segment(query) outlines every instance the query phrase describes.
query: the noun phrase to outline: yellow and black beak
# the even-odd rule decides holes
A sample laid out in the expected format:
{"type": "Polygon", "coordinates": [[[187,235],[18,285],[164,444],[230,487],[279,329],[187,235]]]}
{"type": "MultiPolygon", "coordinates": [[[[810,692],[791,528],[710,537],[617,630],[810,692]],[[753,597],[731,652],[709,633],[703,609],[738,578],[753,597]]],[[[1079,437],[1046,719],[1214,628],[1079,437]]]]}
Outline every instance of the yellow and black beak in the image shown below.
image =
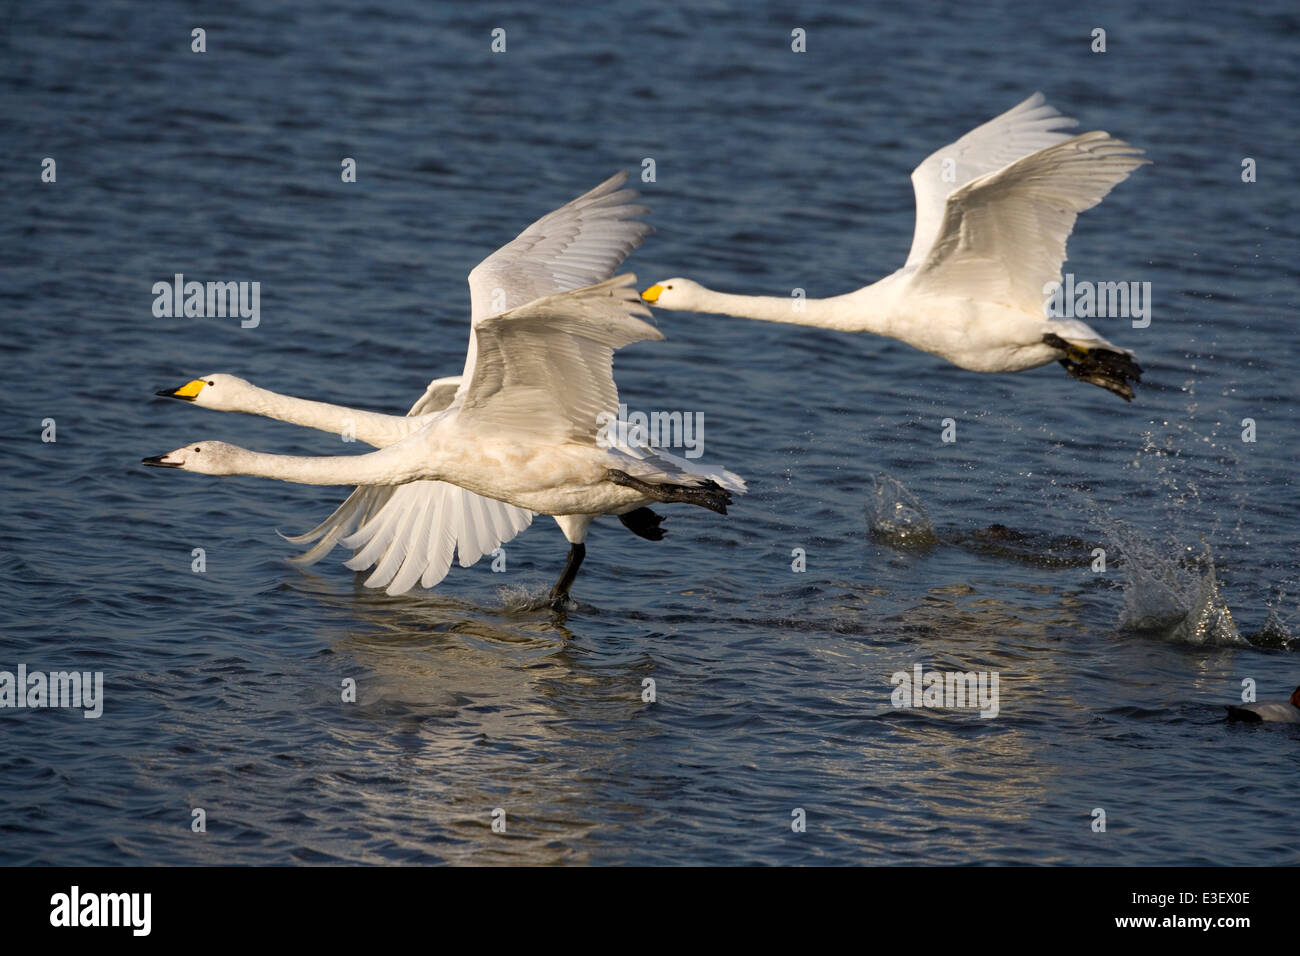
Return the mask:
{"type": "Polygon", "coordinates": [[[641,293],[641,297],[644,301],[652,303],[656,302],[663,290],[663,286],[656,283],[641,293]]]}
{"type": "Polygon", "coordinates": [[[178,388],[169,390],[165,389],[156,391],[155,395],[193,402],[206,383],[202,380],[193,380],[178,388]]]}

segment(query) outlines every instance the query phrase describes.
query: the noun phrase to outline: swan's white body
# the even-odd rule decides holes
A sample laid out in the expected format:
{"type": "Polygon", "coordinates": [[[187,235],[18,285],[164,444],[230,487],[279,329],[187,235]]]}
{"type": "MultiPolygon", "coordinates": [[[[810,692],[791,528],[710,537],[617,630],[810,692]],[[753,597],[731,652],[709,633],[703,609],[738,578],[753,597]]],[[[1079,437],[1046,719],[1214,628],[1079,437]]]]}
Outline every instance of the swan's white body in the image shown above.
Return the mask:
{"type": "Polygon", "coordinates": [[[975,372],[1017,372],[1099,349],[1131,358],[1132,353],[1111,343],[1082,321],[1046,317],[1049,284],[1060,281],[1067,241],[1079,213],[1099,203],[1111,188],[1144,162],[1141,151],[1101,131],[1071,137],[1059,128],[1077,125],[1035,95],[928,157],[912,174],[916,203],[916,223],[911,249],[904,267],[878,282],[848,294],[822,299],[724,294],[681,278],[665,279],[646,290],[644,298],[662,308],[711,313],[888,336],[975,372]],[[1045,343],[1044,336],[1055,336],[1080,352],[1045,343]]]}
{"type": "Polygon", "coordinates": [[[596,446],[597,414],[618,406],[610,366],[613,348],[660,334],[635,316],[649,313],[626,287],[630,277],[602,283],[651,228],[633,217],[648,210],[628,203],[636,193],[618,189],[626,175],[620,174],[535,223],[471,271],[471,334],[464,376],[434,380],[406,416],[392,416],[279,395],[231,376],[212,375],[166,394],[222,410],[250,412],[336,433],[347,431],[382,450],[371,455],[322,458],[262,455],[219,442],[201,443],[146,462],[214,474],[249,474],[315,484],[361,485],[322,525],[289,541],[318,543],[296,561],[311,564],[340,542],[356,551],[347,565],[357,570],[376,565],[367,583],[398,594],[419,582],[432,587],[448,572],[454,549],[465,567],[522,531],[536,512],[554,515],[571,544],[581,546],[591,522],[599,514],[625,514],[657,499],[603,478],[610,469],[651,482],[715,483],[730,491],[744,491],[743,481],[725,470],[703,468],[661,451],[624,442],[607,449],[596,446]],[[548,414],[558,412],[567,426],[542,428],[548,414]],[[479,362],[480,337],[492,342],[485,362],[479,362]]]}
{"type": "Polygon", "coordinates": [[[1270,722],[1300,724],[1300,688],[1298,686],[1287,701],[1266,701],[1227,707],[1229,719],[1251,722],[1270,722]]]}

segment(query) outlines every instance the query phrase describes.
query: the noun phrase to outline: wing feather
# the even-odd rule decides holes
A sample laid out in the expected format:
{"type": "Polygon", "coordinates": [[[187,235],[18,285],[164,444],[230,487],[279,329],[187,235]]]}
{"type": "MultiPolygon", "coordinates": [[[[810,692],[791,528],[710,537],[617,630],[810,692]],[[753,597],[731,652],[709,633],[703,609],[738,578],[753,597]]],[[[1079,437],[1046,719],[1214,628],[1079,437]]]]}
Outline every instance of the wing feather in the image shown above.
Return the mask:
{"type": "Polygon", "coordinates": [[[952,193],[978,178],[998,170],[1023,157],[1070,138],[1071,134],[1063,133],[1059,129],[1077,127],[1077,120],[1065,116],[1048,104],[1042,92],[1036,92],[1018,105],[965,134],[953,143],[931,154],[911,174],[917,210],[913,242],[904,268],[917,265],[926,257],[940,231],[948,198],[952,193]]]}
{"type": "Polygon", "coordinates": [[[1048,283],[1060,281],[1067,241],[1079,213],[1096,205],[1135,169],[1149,161],[1140,158],[1142,151],[1099,130],[1074,137],[1022,158],[1008,166],[966,184],[947,198],[943,220],[933,246],[909,280],[913,291],[924,294],[929,288],[1033,312],[1041,311],[1048,283]]]}
{"type": "Polygon", "coordinates": [[[638,341],[663,339],[663,334],[642,319],[651,314],[636,292],[634,275],[624,274],[581,289],[542,298],[523,307],[483,320],[473,328],[478,343],[477,362],[457,419],[480,433],[517,434],[553,441],[593,442],[600,426],[599,415],[617,411],[618,395],[612,372],[613,350],[638,341]]]}
{"type": "Polygon", "coordinates": [[[537,220],[511,241],[483,260],[469,275],[472,323],[550,295],[587,286],[609,277],[652,229],[649,224],[632,217],[648,214],[648,208],[634,203],[637,192],[620,188],[627,179],[626,171],[621,171],[593,189],[537,220]]]}

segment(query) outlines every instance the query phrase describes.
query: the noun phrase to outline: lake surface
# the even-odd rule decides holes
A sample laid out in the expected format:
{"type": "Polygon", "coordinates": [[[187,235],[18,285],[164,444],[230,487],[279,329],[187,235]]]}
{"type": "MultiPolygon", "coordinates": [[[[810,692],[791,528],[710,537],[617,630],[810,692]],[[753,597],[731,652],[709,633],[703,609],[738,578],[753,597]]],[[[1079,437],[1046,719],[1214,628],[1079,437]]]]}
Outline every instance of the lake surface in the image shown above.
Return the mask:
{"type": "Polygon", "coordinates": [[[104,711],[0,709],[0,862],[8,864],[526,863],[857,864],[866,863],[1271,864],[1300,862],[1296,728],[1227,725],[1223,711],[1253,679],[1261,699],[1285,697],[1300,682],[1296,384],[1297,194],[1293,165],[1300,110],[1300,15],[1279,1],[1165,17],[1113,2],[1077,17],[1057,5],[845,6],[619,3],[584,12],[515,5],[232,3],[206,14],[171,4],[31,4],[11,10],[0,63],[4,260],[0,268],[0,345],[4,358],[0,669],[103,671],[104,711]],[[559,574],[566,544],[544,516],[507,546],[507,571],[456,567],[437,589],[388,598],[342,566],[343,550],[303,573],[280,537],[316,525],[347,490],[148,470],[139,460],[202,438],[308,456],[358,451],[331,436],[158,399],[153,390],[221,370],[290,394],[403,413],[432,377],[460,372],[468,330],[467,271],[533,220],[620,170],[655,160],[655,181],[639,184],[658,230],[626,263],[643,284],[677,274],[743,293],[833,295],[864,285],[901,265],[913,234],[909,171],[929,153],[1041,88],[1060,110],[1144,148],[1152,161],[1078,221],[1065,270],[1084,280],[1151,282],[1151,325],[1098,318],[1099,331],[1136,352],[1147,374],[1131,406],[1052,367],[1002,377],[971,374],[890,340],[712,316],[656,312],[667,341],[630,346],[615,361],[621,396],[631,409],[703,412],[706,456],[750,481],[728,516],[666,505],[668,538],[655,544],[599,520],[567,614],[520,609],[559,574]],[[155,318],[152,285],[173,277],[261,282],[260,325],[229,318],[155,318]],[[891,675],[926,670],[999,673],[999,712],[893,707],[891,675]],[[357,183],[340,182],[343,157],[357,160],[357,183]],[[1090,52],[1092,28],[1107,30],[1107,52],[1090,52]],[[56,159],[57,182],[41,183],[42,158],[56,159]],[[206,54],[191,52],[192,28],[206,29],[206,54]],[[807,53],[790,51],[792,29],[806,30],[807,53]],[[1242,183],[1242,159],[1256,160],[1257,182],[1242,183]]]}

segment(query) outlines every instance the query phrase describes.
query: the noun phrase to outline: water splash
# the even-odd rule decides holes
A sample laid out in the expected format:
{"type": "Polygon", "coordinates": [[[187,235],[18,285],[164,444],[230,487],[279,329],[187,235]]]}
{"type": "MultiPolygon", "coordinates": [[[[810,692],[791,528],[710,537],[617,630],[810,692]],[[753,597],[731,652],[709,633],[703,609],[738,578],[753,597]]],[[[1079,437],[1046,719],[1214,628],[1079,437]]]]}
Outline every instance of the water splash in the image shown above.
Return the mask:
{"type": "Polygon", "coordinates": [[[1122,630],[1156,634],[1167,640],[1195,645],[1246,646],[1250,643],[1241,635],[1221,594],[1211,550],[1203,540],[1201,554],[1188,557],[1185,551],[1179,558],[1171,558],[1126,529],[1115,528],[1118,546],[1123,556],[1123,585],[1125,602],[1120,614],[1119,625],[1122,630]]]}
{"type": "Polygon", "coordinates": [[[873,488],[866,506],[867,525],[873,536],[892,547],[902,550],[925,550],[934,546],[938,540],[931,521],[918,499],[893,477],[883,473],[873,477],[873,488]]]}
{"type": "Polygon", "coordinates": [[[1258,632],[1249,635],[1248,640],[1253,646],[1285,650],[1300,650],[1300,639],[1293,637],[1287,623],[1283,621],[1275,604],[1270,601],[1266,619],[1258,632]]]}
{"type": "Polygon", "coordinates": [[[502,611],[507,615],[528,613],[551,608],[552,600],[550,588],[530,588],[520,585],[498,587],[497,593],[503,605],[502,611]]]}

